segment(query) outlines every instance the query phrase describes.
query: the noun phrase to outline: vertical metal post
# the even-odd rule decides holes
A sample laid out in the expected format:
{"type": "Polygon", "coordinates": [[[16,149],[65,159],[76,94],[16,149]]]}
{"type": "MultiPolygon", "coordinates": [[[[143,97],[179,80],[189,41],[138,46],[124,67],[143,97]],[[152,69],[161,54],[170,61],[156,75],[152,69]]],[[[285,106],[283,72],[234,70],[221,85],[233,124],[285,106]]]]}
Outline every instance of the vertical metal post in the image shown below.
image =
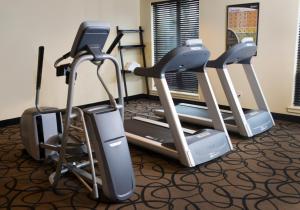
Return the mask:
{"type": "Polygon", "coordinates": [[[260,110],[262,110],[270,112],[269,108],[266,102],[265,98],[258,80],[253,67],[252,64],[243,64],[243,67],[249,83],[254,97],[257,105],[260,110]]]}
{"type": "Polygon", "coordinates": [[[61,146],[59,154],[59,160],[57,164],[54,180],[53,186],[56,187],[58,183],[61,173],[63,162],[65,161],[64,156],[65,158],[65,149],[67,144],[69,132],[71,121],[72,108],[74,93],[73,89],[75,84],[75,79],[76,71],[80,63],[87,60],[92,60],[94,56],[90,55],[86,55],[79,57],[75,58],[71,66],[71,70],[70,73],[68,91],[67,104],[65,117],[64,128],[61,141],[61,146]]]}
{"type": "Polygon", "coordinates": [[[231,142],[220,111],[215,95],[208,77],[206,69],[205,69],[201,72],[197,73],[198,81],[202,91],[205,101],[207,105],[209,115],[212,120],[212,122],[214,129],[224,132],[226,134],[227,140],[228,143],[230,148],[233,149],[232,143],[231,142]]]}
{"type": "Polygon", "coordinates": [[[107,54],[103,54],[102,57],[103,60],[105,60],[107,59],[113,62],[114,66],[115,66],[116,74],[118,89],[118,102],[122,107],[121,114],[123,121],[124,119],[124,107],[123,90],[123,81],[121,75],[120,67],[118,61],[112,56],[107,54]]]}
{"type": "Polygon", "coordinates": [[[97,199],[99,196],[97,183],[96,178],[96,174],[94,165],[94,161],[92,152],[91,145],[85,121],[83,112],[80,108],[74,107],[73,109],[77,111],[78,112],[81,119],[82,125],[84,131],[85,141],[87,147],[88,155],[91,167],[92,183],[93,186],[92,191],[93,197],[97,199]]]}
{"type": "Polygon", "coordinates": [[[228,70],[226,66],[224,66],[223,69],[217,69],[217,72],[219,77],[226,96],[235,120],[237,125],[239,129],[240,134],[244,136],[252,136],[252,133],[250,128],[248,124],[236,92],[229,74],[228,70]]]}
{"type": "Polygon", "coordinates": [[[157,88],[159,97],[164,109],[166,114],[166,118],[169,125],[176,149],[177,150],[179,154],[178,156],[180,160],[183,164],[191,167],[195,166],[195,163],[190,150],[189,149],[179,118],[174,105],[172,97],[165,78],[154,78],[154,81],[157,88]]]}

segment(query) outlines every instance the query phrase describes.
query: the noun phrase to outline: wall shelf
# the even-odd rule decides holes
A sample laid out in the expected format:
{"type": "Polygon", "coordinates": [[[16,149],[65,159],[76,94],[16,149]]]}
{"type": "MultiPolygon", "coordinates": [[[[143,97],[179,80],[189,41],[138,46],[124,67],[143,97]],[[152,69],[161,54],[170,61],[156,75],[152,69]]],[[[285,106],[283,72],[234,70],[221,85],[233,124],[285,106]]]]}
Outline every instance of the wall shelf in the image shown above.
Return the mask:
{"type": "MultiPolygon", "coordinates": [[[[125,93],[125,100],[128,104],[128,92],[127,87],[126,74],[129,74],[134,72],[125,69],[124,60],[124,56],[125,50],[127,50],[136,49],[141,50],[143,62],[143,67],[146,67],[145,48],[146,47],[143,40],[143,33],[144,31],[140,25],[138,29],[120,29],[118,25],[116,28],[117,30],[117,34],[123,33],[124,35],[127,33],[138,33],[139,35],[139,43],[137,44],[125,45],[127,44],[121,44],[121,40],[119,43],[119,45],[118,47],[120,55],[121,61],[122,70],[121,71],[123,76],[125,93]]],[[[145,78],[146,87],[147,91],[147,95],[149,96],[149,88],[148,79],[146,76],[145,78]]]]}

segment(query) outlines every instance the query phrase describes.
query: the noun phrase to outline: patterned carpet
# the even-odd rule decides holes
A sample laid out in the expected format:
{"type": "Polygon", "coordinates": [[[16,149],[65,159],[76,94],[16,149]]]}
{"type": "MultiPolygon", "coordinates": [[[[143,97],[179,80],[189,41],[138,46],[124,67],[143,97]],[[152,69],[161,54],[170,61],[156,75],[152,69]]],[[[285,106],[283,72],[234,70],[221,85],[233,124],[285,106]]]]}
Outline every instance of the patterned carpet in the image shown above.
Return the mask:
{"type": "MultiPolygon", "coordinates": [[[[254,138],[243,139],[235,135],[231,135],[235,150],[229,154],[213,161],[193,168],[186,168],[176,161],[136,147],[130,146],[133,161],[137,187],[134,196],[119,205],[91,199],[86,190],[72,175],[66,175],[60,182],[58,190],[55,194],[48,181],[48,176],[54,169],[54,165],[35,161],[26,154],[20,141],[19,125],[0,128],[0,209],[129,209],[186,209],[190,210],[195,209],[211,210],[228,209],[237,210],[242,209],[279,210],[300,210],[300,124],[291,123],[282,121],[276,121],[276,127],[269,131],[254,138]]],[[[140,100],[131,102],[126,110],[141,111],[145,114],[149,114],[154,107],[160,107],[155,101],[140,100]]],[[[126,117],[130,117],[133,113],[127,113],[126,117]]]]}

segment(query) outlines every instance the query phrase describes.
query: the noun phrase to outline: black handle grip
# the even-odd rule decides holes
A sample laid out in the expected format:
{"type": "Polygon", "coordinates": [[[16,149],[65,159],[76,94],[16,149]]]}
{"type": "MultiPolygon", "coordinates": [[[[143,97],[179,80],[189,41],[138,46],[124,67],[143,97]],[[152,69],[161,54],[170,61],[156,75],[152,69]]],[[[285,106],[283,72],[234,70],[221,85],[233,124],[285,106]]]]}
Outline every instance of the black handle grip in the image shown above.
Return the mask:
{"type": "Polygon", "coordinates": [[[118,33],[116,37],[110,46],[106,53],[106,54],[110,54],[115,47],[119,42],[123,36],[125,34],[121,33],[118,33]]]}
{"type": "Polygon", "coordinates": [[[44,51],[44,46],[40,46],[39,49],[38,56],[38,60],[37,75],[36,88],[37,90],[40,89],[41,85],[42,73],[43,67],[44,51]]]}

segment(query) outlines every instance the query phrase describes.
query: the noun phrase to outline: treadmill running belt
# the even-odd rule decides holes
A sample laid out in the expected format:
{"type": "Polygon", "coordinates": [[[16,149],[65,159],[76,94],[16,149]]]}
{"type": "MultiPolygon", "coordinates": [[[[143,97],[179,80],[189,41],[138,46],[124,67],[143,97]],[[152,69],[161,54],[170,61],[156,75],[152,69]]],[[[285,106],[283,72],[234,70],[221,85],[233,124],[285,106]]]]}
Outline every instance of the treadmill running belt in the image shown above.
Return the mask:
{"type": "MultiPolygon", "coordinates": [[[[210,118],[209,114],[207,109],[194,107],[190,106],[181,105],[177,105],[176,108],[177,113],[192,116],[197,117],[210,118]]],[[[221,112],[223,118],[226,118],[232,116],[232,114],[231,113],[227,113],[221,112]]]]}
{"type": "MultiPolygon", "coordinates": [[[[163,145],[169,147],[174,147],[173,144],[173,140],[170,129],[157,125],[145,122],[138,120],[133,119],[131,120],[125,120],[124,125],[125,130],[126,132],[152,140],[165,144],[163,145]]],[[[185,136],[189,136],[189,134],[185,133],[185,136]]]]}

